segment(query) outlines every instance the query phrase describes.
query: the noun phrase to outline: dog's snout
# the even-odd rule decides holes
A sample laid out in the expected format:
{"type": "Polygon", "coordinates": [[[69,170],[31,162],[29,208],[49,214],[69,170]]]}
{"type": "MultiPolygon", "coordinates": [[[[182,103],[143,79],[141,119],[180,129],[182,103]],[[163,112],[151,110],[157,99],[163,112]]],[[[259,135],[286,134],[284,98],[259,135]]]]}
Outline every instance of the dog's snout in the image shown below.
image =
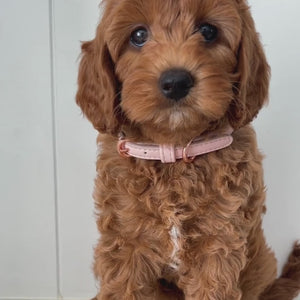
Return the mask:
{"type": "Polygon", "coordinates": [[[178,101],[188,95],[190,90],[194,85],[194,80],[191,74],[187,71],[183,69],[170,69],[172,70],[165,71],[161,76],[159,82],[160,88],[163,94],[168,98],[173,100],[178,101]]]}

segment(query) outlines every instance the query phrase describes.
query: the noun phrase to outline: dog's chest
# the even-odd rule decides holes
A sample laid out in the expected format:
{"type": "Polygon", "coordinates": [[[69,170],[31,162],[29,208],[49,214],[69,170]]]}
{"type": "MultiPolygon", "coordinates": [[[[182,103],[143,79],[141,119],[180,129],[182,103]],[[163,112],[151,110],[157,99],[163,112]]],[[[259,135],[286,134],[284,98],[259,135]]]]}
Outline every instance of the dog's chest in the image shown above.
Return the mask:
{"type": "Polygon", "coordinates": [[[202,180],[201,175],[197,174],[194,169],[194,174],[172,174],[167,178],[159,177],[155,184],[152,183],[148,191],[151,195],[151,211],[160,216],[159,220],[162,220],[162,224],[167,231],[167,236],[169,248],[168,255],[169,260],[168,265],[175,270],[178,270],[183,262],[185,254],[185,245],[187,241],[188,227],[190,227],[190,222],[194,223],[201,212],[201,207],[206,201],[201,188],[202,187],[201,182],[202,180]]]}

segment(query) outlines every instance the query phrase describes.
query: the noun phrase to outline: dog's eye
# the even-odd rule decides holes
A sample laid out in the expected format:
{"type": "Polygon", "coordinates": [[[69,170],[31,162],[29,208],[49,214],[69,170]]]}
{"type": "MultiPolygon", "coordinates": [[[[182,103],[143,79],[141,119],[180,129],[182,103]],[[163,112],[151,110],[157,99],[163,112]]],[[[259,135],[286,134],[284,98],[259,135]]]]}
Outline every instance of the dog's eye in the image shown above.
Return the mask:
{"type": "Polygon", "coordinates": [[[132,33],[130,38],[130,42],[135,46],[138,47],[143,47],[147,41],[149,35],[147,29],[143,27],[140,27],[133,32],[132,33]]]}
{"type": "Polygon", "coordinates": [[[218,35],[218,28],[215,26],[211,24],[207,23],[203,23],[198,27],[200,32],[203,36],[206,42],[212,42],[216,40],[218,35]]]}

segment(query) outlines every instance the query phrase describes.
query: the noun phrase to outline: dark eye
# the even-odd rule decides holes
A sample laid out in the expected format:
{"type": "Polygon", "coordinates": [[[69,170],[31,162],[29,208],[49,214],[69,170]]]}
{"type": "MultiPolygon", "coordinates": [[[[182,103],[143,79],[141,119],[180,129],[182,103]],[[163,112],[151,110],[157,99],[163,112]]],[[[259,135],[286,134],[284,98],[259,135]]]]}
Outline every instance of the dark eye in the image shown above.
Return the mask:
{"type": "Polygon", "coordinates": [[[217,39],[218,33],[218,28],[215,26],[211,24],[207,23],[204,23],[200,25],[199,28],[200,33],[202,34],[206,42],[212,42],[217,39]]]}
{"type": "Polygon", "coordinates": [[[149,34],[148,33],[147,29],[143,27],[139,27],[139,28],[132,32],[130,39],[130,42],[135,46],[141,48],[139,47],[143,47],[146,42],[147,42],[149,34]]]}

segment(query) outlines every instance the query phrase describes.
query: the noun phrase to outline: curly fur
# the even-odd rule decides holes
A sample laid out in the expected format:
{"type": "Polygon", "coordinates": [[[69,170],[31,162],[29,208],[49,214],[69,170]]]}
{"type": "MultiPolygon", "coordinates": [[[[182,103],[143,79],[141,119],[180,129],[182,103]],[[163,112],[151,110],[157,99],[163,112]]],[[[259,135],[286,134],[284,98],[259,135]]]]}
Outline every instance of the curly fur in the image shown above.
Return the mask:
{"type": "Polygon", "coordinates": [[[266,244],[261,225],[265,199],[262,165],[262,156],[257,148],[255,132],[249,124],[267,100],[269,81],[269,68],[246,2],[242,0],[105,0],[104,4],[104,14],[98,27],[95,39],[82,44],[82,57],[79,71],[77,101],[83,112],[100,133],[98,141],[102,146],[97,163],[97,175],[94,195],[97,212],[97,222],[101,238],[95,250],[94,272],[102,285],[97,300],[169,299],[204,300],[242,300],[292,299],[300,290],[300,245],[296,244],[281,277],[276,280],[276,258],[266,244]],[[122,130],[131,141],[185,145],[196,136],[223,128],[228,123],[235,129],[233,143],[230,147],[198,157],[191,165],[181,161],[171,164],[120,157],[117,151],[118,133],[122,130]],[[174,104],[163,96],[158,87],[158,80],[161,73],[171,68],[185,68],[195,77],[195,85],[184,101],[174,104]],[[144,48],[139,50],[130,45],[128,37],[139,24],[146,26],[152,34],[144,48]],[[219,38],[208,46],[195,28],[200,22],[210,22],[219,28],[219,38]],[[171,234],[175,228],[177,234],[171,234]]]}

